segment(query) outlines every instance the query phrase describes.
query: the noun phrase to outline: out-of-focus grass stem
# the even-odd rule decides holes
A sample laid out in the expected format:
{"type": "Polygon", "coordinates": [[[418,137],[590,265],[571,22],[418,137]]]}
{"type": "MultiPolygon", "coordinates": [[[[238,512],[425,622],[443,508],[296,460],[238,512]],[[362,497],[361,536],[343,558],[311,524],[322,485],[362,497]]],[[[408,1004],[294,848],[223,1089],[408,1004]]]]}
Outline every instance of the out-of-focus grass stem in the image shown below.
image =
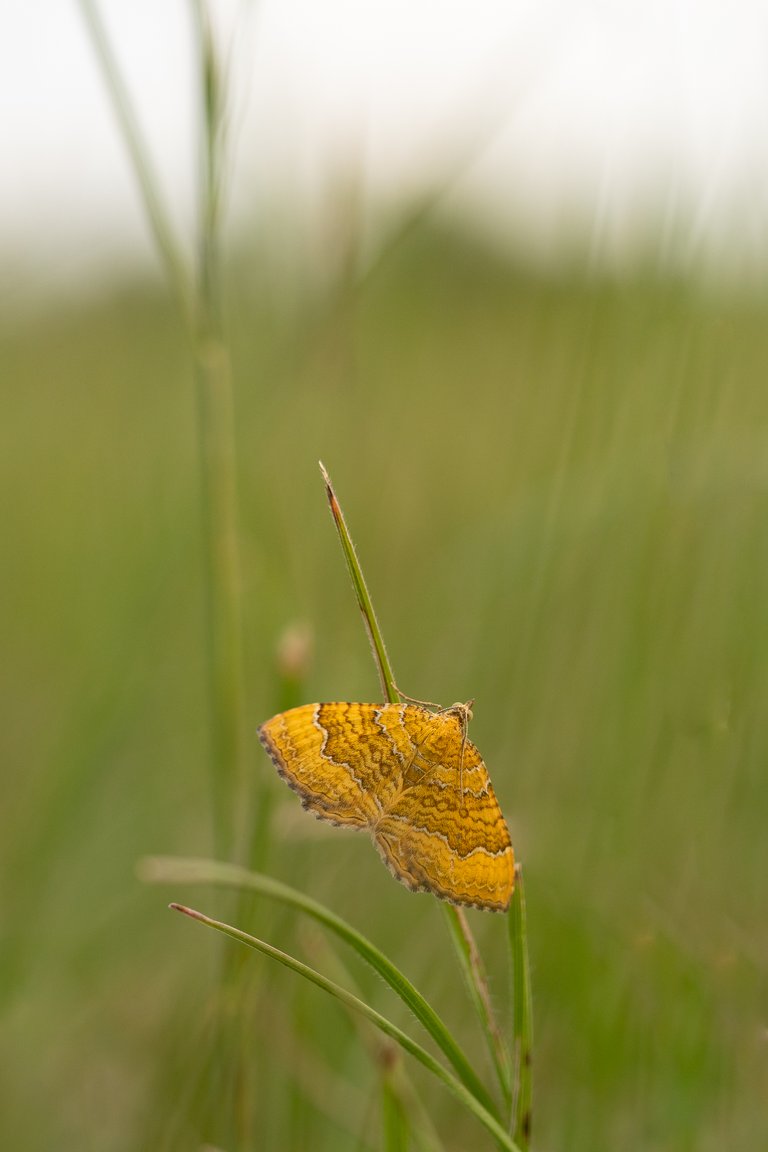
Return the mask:
{"type": "Polygon", "coordinates": [[[215,835],[217,855],[230,858],[237,842],[237,818],[244,787],[243,754],[240,570],[236,482],[234,418],[230,355],[223,333],[220,264],[220,219],[224,91],[225,80],[217,57],[212,29],[206,6],[199,0],[192,1],[197,36],[202,102],[201,180],[199,209],[196,305],[194,332],[195,370],[199,412],[200,453],[208,623],[209,675],[213,747],[215,835]]]}
{"type": "MultiPolygon", "coordinates": [[[[198,177],[198,215],[194,246],[194,267],[185,259],[129,95],[97,9],[92,0],[80,0],[82,10],[139,186],[144,207],[171,289],[182,313],[192,352],[198,413],[199,458],[210,736],[210,773],[215,854],[229,860],[243,847],[241,821],[246,813],[242,705],[242,669],[239,541],[238,537],[233,399],[230,357],[224,334],[220,267],[221,249],[222,153],[226,76],[219,64],[208,8],[202,0],[191,0],[200,91],[200,147],[198,177]]],[[[218,1020],[209,1060],[219,1079],[219,1089],[201,1102],[201,1123],[206,1128],[218,1111],[228,1114],[227,1140],[243,1139],[247,1129],[239,1065],[233,1055],[238,1046],[237,971],[242,961],[237,949],[229,948],[223,954],[221,995],[224,1011],[218,1020]]]]}
{"type": "Polygon", "coordinates": [[[182,311],[188,331],[192,332],[194,324],[194,292],[191,272],[173,228],[170,215],[164,202],[157,177],[126,86],[121,75],[97,6],[92,0],[79,0],[81,11],[89,32],[96,57],[99,62],[124,142],[128,150],[135,175],[140,187],[144,208],[173,293],[182,311]]]}
{"type": "Polygon", "coordinates": [[[199,64],[201,142],[199,172],[199,205],[194,270],[184,258],[133,106],[94,0],[79,1],[142,195],[145,211],[172,291],[181,310],[193,352],[198,412],[200,479],[202,513],[211,737],[211,774],[216,854],[230,859],[238,842],[237,823],[243,780],[241,612],[232,383],[229,352],[223,333],[220,264],[220,208],[222,196],[222,152],[225,76],[220,68],[207,7],[201,0],[191,0],[199,64]]]}

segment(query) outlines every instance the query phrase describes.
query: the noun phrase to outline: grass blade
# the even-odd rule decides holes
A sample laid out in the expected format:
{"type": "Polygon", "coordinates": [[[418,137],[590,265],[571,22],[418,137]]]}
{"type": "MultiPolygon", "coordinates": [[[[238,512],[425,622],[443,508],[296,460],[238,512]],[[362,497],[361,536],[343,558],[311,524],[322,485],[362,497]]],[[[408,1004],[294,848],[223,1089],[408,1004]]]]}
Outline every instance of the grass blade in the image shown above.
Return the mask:
{"type": "Polygon", "coordinates": [[[513,1003],[514,1080],[515,1090],[511,1121],[511,1130],[522,1151],[527,1152],[530,1144],[532,1113],[532,998],[528,950],[526,909],[522,867],[519,863],[516,867],[515,888],[508,917],[510,953],[512,969],[513,1003]]]}
{"type": "Polygon", "coordinates": [[[205,883],[251,890],[296,908],[331,930],[371,966],[402,1000],[423,1026],[451,1064],[465,1088],[494,1116],[499,1116],[497,1106],[448,1028],[426,999],[392,962],[370,941],[330,909],[300,892],[267,876],[252,872],[238,866],[203,859],[161,858],[144,859],[140,867],[141,877],[152,882],[178,882],[205,883]]]}
{"type": "Polygon", "coordinates": [[[379,674],[383,693],[389,703],[397,703],[400,699],[383,639],[363,574],[340,506],[335,495],[329,475],[321,461],[320,467],[325,483],[330,508],[339,536],[358,602],[379,674]]]}
{"type": "Polygon", "coordinates": [[[205,570],[209,691],[213,761],[211,775],[217,852],[230,856],[238,839],[235,816],[243,807],[241,794],[244,788],[242,703],[240,573],[232,386],[229,351],[223,334],[220,275],[220,218],[223,126],[222,113],[225,102],[225,73],[218,65],[210,18],[202,0],[192,2],[201,94],[201,171],[199,217],[196,240],[197,266],[194,275],[175,234],[172,214],[166,204],[134,106],[94,0],[80,0],[80,7],[140,189],[144,209],[169,282],[183,314],[194,357],[197,398],[205,570]]]}
{"type": "Polygon", "coordinates": [[[359,1012],[436,1076],[493,1136],[499,1148],[512,1152],[522,1152],[493,1114],[484,1107],[472,1092],[426,1050],[395,1024],[363,1001],[302,962],[269,944],[220,921],[214,920],[193,909],[174,903],[170,907],[270,957],[322,989],[347,1006],[359,1012]]]}

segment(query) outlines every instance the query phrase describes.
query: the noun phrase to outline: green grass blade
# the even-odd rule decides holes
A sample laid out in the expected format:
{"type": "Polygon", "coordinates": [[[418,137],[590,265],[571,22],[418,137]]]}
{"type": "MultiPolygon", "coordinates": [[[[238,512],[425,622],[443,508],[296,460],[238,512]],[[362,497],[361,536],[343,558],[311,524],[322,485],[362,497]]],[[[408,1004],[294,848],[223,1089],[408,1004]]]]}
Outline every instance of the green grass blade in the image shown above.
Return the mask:
{"type": "Polygon", "coordinates": [[[511,1130],[522,1151],[527,1152],[530,1142],[532,1107],[532,998],[528,949],[526,910],[522,868],[519,863],[516,867],[515,886],[508,921],[513,993],[513,1027],[515,1082],[514,1103],[511,1118],[511,1130]]]}
{"type": "Polygon", "coordinates": [[[206,883],[251,890],[296,908],[331,930],[371,966],[402,1000],[426,1030],[452,1066],[465,1088],[494,1116],[499,1116],[497,1106],[461,1048],[445,1024],[426,999],[392,962],[370,941],[330,909],[300,892],[267,876],[249,871],[239,866],[201,859],[161,858],[144,859],[140,867],[141,877],[152,882],[206,883]]]}
{"type": "Polygon", "coordinates": [[[201,158],[200,209],[196,240],[197,266],[194,274],[182,251],[136,112],[96,3],[91,0],[80,0],[80,6],[139,188],[145,212],[169,282],[183,314],[193,349],[197,398],[205,568],[209,691],[214,764],[211,773],[216,844],[220,854],[231,855],[238,840],[235,815],[242,807],[241,797],[246,781],[243,744],[240,573],[233,405],[230,354],[223,332],[220,274],[220,217],[223,127],[222,112],[226,101],[225,70],[218,65],[210,20],[205,5],[198,0],[192,4],[201,94],[201,158]]]}
{"type": "Polygon", "coordinates": [[[194,0],[192,6],[201,108],[200,143],[200,178],[197,235],[194,360],[198,412],[201,511],[203,528],[208,684],[212,746],[211,786],[216,850],[220,856],[241,857],[245,830],[239,817],[245,811],[251,780],[246,767],[243,683],[241,576],[234,399],[231,358],[223,321],[222,253],[219,206],[222,198],[224,133],[222,116],[227,94],[227,69],[219,64],[207,4],[194,0]]]}
{"type": "Polygon", "coordinates": [[[327,495],[331,511],[339,536],[358,602],[379,674],[383,693],[389,702],[397,703],[400,699],[383,639],[363,574],[340,506],[336,498],[330,478],[324,466],[320,462],[320,468],[325,482],[327,495]]]}
{"type": "Polygon", "coordinates": [[[174,903],[170,907],[270,957],[322,989],[347,1006],[359,1012],[416,1059],[449,1089],[452,1093],[478,1120],[492,1134],[499,1148],[512,1152],[522,1152],[493,1114],[487,1110],[469,1090],[426,1050],[395,1024],[364,1002],[307,965],[267,943],[249,935],[232,926],[208,917],[190,908],[174,903]]]}
{"type": "Polygon", "coordinates": [[[506,1043],[495,1017],[491,1003],[486,970],[463,911],[451,905],[444,905],[446,921],[468,992],[475,1008],[496,1073],[504,1102],[505,1114],[509,1114],[512,1107],[512,1064],[506,1043]]]}

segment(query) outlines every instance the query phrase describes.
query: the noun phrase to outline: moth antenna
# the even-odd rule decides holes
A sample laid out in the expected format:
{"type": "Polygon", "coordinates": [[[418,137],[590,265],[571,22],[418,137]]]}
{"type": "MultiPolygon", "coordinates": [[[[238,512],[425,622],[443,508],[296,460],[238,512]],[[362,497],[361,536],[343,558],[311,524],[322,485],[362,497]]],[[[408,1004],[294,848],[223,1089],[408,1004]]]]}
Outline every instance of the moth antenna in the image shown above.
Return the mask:
{"type": "Polygon", "coordinates": [[[405,693],[395,684],[395,689],[402,700],[424,707],[438,711],[448,711],[440,705],[435,703],[426,701],[411,697],[405,693]]]}

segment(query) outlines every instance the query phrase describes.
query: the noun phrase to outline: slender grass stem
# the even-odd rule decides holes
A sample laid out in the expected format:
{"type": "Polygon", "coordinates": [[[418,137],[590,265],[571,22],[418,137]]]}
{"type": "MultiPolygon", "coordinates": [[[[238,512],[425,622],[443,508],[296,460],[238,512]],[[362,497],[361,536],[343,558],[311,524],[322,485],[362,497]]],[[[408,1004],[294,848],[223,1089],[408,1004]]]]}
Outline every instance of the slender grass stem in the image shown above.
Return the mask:
{"type": "Polygon", "coordinates": [[[200,0],[191,0],[199,63],[201,106],[200,196],[194,272],[184,257],[135,110],[96,4],[91,0],[79,2],[140,190],[144,209],[172,291],[181,310],[192,349],[198,412],[200,487],[202,508],[208,684],[211,731],[211,773],[216,851],[220,855],[231,856],[240,838],[237,833],[237,813],[242,811],[241,792],[244,787],[242,703],[240,577],[232,384],[229,354],[223,331],[220,262],[220,207],[222,196],[222,139],[225,78],[218,64],[214,39],[206,5],[200,0]]]}
{"type": "MultiPolygon", "coordinates": [[[[225,76],[219,66],[207,7],[203,0],[191,0],[199,72],[200,116],[199,198],[194,270],[185,260],[125,83],[93,0],[81,0],[81,7],[141,192],[144,207],[171,290],[180,306],[192,352],[198,415],[199,458],[210,736],[210,773],[214,841],[217,855],[232,858],[243,843],[240,821],[246,812],[243,743],[240,585],[233,402],[230,360],[222,318],[220,211],[222,195],[222,152],[225,76]]],[[[212,1072],[208,1091],[197,1100],[205,1128],[220,1114],[228,1126],[227,1140],[243,1145],[247,1127],[240,1088],[243,1061],[239,1059],[241,1024],[235,1004],[245,990],[237,977],[242,958],[232,946],[222,950],[220,977],[220,1009],[208,1058],[212,1072]]]]}
{"type": "Polygon", "coordinates": [[[321,461],[320,468],[325,484],[330,508],[339,536],[342,548],[352,580],[358,602],[379,674],[383,694],[390,703],[397,703],[400,699],[391,666],[378,622],[357,555],[340,506],[337,499],[328,473],[321,461]]]}
{"type": "Polygon", "coordinates": [[[523,1152],[527,1152],[530,1145],[532,1114],[532,1054],[533,1032],[532,995],[527,935],[527,919],[522,866],[518,864],[516,868],[516,881],[509,915],[510,951],[512,967],[513,1001],[513,1033],[515,1073],[514,1080],[515,1088],[510,1129],[523,1152]]]}
{"type": "Polygon", "coordinates": [[[220,261],[221,146],[225,79],[218,64],[212,30],[206,7],[200,0],[193,0],[202,98],[201,185],[198,233],[198,261],[195,328],[195,373],[198,399],[202,504],[207,601],[209,690],[212,718],[214,826],[217,854],[230,857],[239,841],[238,816],[246,807],[241,803],[245,786],[243,755],[240,565],[236,483],[234,415],[230,357],[223,330],[220,261]]]}
{"type": "Polygon", "coordinates": [[[496,1073],[505,1107],[505,1114],[509,1114],[512,1106],[512,1064],[509,1051],[503,1034],[496,1019],[491,1002],[486,970],[467,921],[466,916],[462,909],[448,906],[447,911],[447,922],[467,988],[474,1005],[496,1073]]]}

